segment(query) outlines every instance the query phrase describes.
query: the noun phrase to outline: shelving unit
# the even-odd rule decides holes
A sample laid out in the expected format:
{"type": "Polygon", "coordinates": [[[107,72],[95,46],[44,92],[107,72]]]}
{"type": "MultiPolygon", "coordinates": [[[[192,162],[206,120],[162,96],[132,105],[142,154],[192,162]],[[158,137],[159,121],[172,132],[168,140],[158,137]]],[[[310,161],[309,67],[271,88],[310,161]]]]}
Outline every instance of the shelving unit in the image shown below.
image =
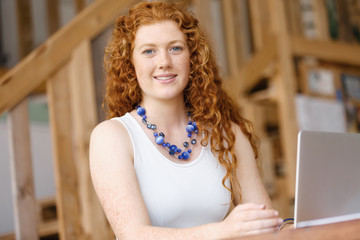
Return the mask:
{"type": "Polygon", "coordinates": [[[360,45],[356,43],[347,43],[331,40],[327,31],[328,25],[324,25],[325,1],[316,0],[310,2],[315,13],[314,20],[317,25],[310,39],[305,37],[306,29],[302,32],[300,22],[289,21],[289,17],[293,18],[300,12],[299,6],[307,1],[294,1],[270,0],[265,1],[257,0],[248,1],[251,17],[251,27],[253,35],[254,51],[252,58],[240,67],[236,74],[232,74],[229,78],[228,87],[239,101],[244,111],[244,115],[255,123],[260,138],[265,147],[261,148],[264,171],[269,173],[264,174],[265,183],[276,207],[283,217],[290,217],[293,213],[293,205],[295,190],[295,185],[297,133],[299,129],[297,124],[295,98],[299,90],[299,77],[296,62],[298,58],[309,57],[317,60],[356,66],[360,66],[360,45]],[[263,84],[265,80],[266,85],[262,90],[249,93],[252,89],[263,84]],[[268,148],[269,143],[274,148],[268,148]]]}

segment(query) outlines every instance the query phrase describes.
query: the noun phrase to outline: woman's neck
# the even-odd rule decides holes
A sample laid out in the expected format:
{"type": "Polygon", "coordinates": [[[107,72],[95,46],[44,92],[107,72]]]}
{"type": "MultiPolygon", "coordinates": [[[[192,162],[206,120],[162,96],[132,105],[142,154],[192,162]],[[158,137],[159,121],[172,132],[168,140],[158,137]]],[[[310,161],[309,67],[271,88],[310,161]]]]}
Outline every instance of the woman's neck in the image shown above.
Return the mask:
{"type": "Polygon", "coordinates": [[[144,100],[139,105],[146,109],[146,114],[148,121],[155,124],[164,131],[169,132],[175,128],[179,128],[183,129],[188,120],[188,118],[183,99],[180,99],[176,101],[174,100],[161,101],[150,99],[152,100],[144,100]]]}

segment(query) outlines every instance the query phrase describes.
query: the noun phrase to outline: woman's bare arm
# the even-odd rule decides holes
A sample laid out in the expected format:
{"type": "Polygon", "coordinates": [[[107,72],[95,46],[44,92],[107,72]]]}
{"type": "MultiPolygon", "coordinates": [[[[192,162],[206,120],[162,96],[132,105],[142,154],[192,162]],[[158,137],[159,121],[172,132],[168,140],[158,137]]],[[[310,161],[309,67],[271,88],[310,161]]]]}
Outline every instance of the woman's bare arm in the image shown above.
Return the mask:
{"type": "MultiPolygon", "coordinates": [[[[242,198],[241,203],[255,202],[253,203],[265,204],[267,209],[273,209],[271,201],[268,195],[261,179],[255,158],[253,150],[249,141],[242,131],[238,125],[234,125],[234,130],[236,135],[235,152],[238,161],[237,174],[238,180],[240,184],[242,198]]],[[[235,205],[240,204],[240,199],[236,195],[235,201],[235,205]]]]}
{"type": "Polygon", "coordinates": [[[241,200],[239,195],[235,195],[234,203],[235,207],[224,221],[225,222],[229,221],[231,226],[235,222],[235,226],[242,231],[246,232],[246,235],[264,233],[277,231],[282,221],[278,216],[278,212],[274,210],[270,199],[264,187],[259,174],[253,150],[249,141],[240,128],[240,127],[234,124],[233,127],[236,135],[235,152],[238,161],[238,165],[236,170],[241,192],[241,200]]]}

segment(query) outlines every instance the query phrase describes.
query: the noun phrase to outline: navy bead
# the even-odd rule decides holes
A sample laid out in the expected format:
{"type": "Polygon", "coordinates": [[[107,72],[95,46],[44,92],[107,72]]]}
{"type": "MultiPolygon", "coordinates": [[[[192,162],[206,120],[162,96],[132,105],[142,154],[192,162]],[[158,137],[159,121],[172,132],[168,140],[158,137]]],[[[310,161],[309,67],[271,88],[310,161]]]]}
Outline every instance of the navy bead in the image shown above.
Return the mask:
{"type": "Polygon", "coordinates": [[[191,116],[191,112],[187,112],[187,115],[190,117],[191,116]]]}
{"type": "Polygon", "coordinates": [[[176,145],[171,145],[169,149],[171,150],[169,151],[173,151],[176,152],[178,148],[177,147],[176,145]]]}
{"type": "Polygon", "coordinates": [[[156,137],[159,135],[157,134],[159,133],[155,132],[152,134],[156,137]]]}
{"type": "Polygon", "coordinates": [[[182,155],[181,153],[182,159],[187,160],[189,157],[190,156],[188,152],[185,151],[184,153],[183,151],[182,155]]]}
{"type": "Polygon", "coordinates": [[[137,109],[137,114],[141,116],[145,114],[146,113],[145,109],[139,106],[137,109]]]}
{"type": "Polygon", "coordinates": [[[194,121],[192,125],[197,129],[197,123],[194,121]]]}
{"type": "Polygon", "coordinates": [[[178,154],[179,153],[182,151],[179,147],[177,150],[178,154]]]}
{"type": "Polygon", "coordinates": [[[186,149],[187,148],[189,147],[189,143],[188,142],[184,142],[183,145],[186,149]]]}
{"type": "Polygon", "coordinates": [[[146,119],[142,119],[142,122],[145,124],[147,124],[147,120],[146,119]]]}
{"type": "Polygon", "coordinates": [[[192,134],[190,133],[188,133],[188,137],[191,138],[192,134]]]}
{"type": "Polygon", "coordinates": [[[155,139],[155,142],[158,144],[162,144],[164,140],[165,139],[161,136],[157,136],[155,139]]]}
{"type": "Polygon", "coordinates": [[[190,149],[186,152],[191,153],[193,151],[190,149]]]}
{"type": "Polygon", "coordinates": [[[178,159],[182,159],[182,156],[180,155],[178,155],[178,159]]]}
{"type": "Polygon", "coordinates": [[[165,134],[162,132],[160,132],[159,135],[163,137],[165,137],[165,134]]]}
{"type": "Polygon", "coordinates": [[[192,125],[187,125],[186,129],[188,133],[189,132],[190,133],[194,131],[195,129],[196,128],[192,125]]]}
{"type": "Polygon", "coordinates": [[[166,145],[166,147],[170,147],[171,144],[167,142],[166,145]]]}
{"type": "Polygon", "coordinates": [[[192,121],[190,121],[189,120],[188,125],[192,125],[192,121]]]}
{"type": "Polygon", "coordinates": [[[198,132],[197,128],[194,132],[197,134],[198,132]]]}
{"type": "Polygon", "coordinates": [[[166,143],[163,142],[162,145],[164,147],[166,147],[166,143]]]}
{"type": "Polygon", "coordinates": [[[175,151],[174,150],[170,150],[169,153],[170,155],[174,155],[175,153],[175,151]]]}
{"type": "Polygon", "coordinates": [[[196,143],[196,139],[192,139],[191,142],[191,144],[195,145],[196,143]]]}
{"type": "Polygon", "coordinates": [[[145,119],[148,117],[145,115],[143,115],[142,118],[145,119]]]}

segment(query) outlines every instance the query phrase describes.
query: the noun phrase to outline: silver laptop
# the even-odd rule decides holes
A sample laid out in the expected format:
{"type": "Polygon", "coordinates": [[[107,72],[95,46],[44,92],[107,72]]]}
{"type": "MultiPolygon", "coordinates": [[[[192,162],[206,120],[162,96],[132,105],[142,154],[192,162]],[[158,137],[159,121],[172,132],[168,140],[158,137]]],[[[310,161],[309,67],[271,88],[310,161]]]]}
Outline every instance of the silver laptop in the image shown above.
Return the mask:
{"type": "Polygon", "coordinates": [[[356,219],[360,219],[360,134],[301,131],[298,135],[298,146],[297,161],[296,184],[294,217],[295,223],[295,228],[325,224],[356,219]]]}

